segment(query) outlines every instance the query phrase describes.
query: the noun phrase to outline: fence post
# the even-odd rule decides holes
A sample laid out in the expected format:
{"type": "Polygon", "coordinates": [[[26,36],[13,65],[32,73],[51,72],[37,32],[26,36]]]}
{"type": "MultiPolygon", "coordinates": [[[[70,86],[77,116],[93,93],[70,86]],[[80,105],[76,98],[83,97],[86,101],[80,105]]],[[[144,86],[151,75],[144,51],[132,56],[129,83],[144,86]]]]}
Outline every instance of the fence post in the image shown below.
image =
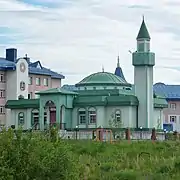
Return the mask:
{"type": "Polygon", "coordinates": [[[177,140],[178,135],[177,131],[174,131],[173,136],[175,137],[172,139],[177,140]]]}
{"type": "Polygon", "coordinates": [[[152,130],[151,140],[154,142],[156,139],[156,131],[154,127],[152,130]]]}
{"type": "Polygon", "coordinates": [[[125,132],[126,136],[126,140],[129,140],[130,142],[130,129],[128,127],[125,132]]]}

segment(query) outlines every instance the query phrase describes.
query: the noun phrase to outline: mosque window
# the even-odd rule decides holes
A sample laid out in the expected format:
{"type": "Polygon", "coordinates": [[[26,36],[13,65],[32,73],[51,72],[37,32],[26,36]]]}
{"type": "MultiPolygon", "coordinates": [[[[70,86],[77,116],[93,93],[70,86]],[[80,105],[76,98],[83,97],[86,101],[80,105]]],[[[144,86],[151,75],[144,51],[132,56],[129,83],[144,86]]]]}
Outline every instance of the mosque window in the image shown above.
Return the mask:
{"type": "Polygon", "coordinates": [[[78,111],[79,123],[82,124],[86,124],[86,110],[85,109],[81,109],[78,111]]]}
{"type": "Polygon", "coordinates": [[[90,125],[91,124],[95,124],[96,122],[96,116],[97,118],[96,113],[96,109],[94,108],[90,108],[88,112],[89,120],[90,125]]]}
{"type": "Polygon", "coordinates": [[[24,112],[20,112],[18,115],[18,125],[24,125],[24,112]]]}
{"type": "Polygon", "coordinates": [[[121,120],[121,114],[120,110],[117,110],[115,114],[115,118],[116,122],[120,122],[121,120]]]}

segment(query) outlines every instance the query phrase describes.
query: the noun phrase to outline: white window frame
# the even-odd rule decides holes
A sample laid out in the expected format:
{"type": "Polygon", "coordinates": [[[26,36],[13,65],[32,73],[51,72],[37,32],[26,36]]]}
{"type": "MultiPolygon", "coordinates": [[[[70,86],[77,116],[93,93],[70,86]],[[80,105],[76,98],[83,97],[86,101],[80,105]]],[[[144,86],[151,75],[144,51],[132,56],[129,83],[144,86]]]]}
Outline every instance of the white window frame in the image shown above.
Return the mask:
{"type": "Polygon", "coordinates": [[[41,85],[41,78],[40,77],[36,77],[36,85],[39,86],[41,85]]]}
{"type": "Polygon", "coordinates": [[[6,74],[2,73],[0,75],[0,82],[3,82],[4,84],[5,80],[5,75],[6,74]]]}
{"type": "Polygon", "coordinates": [[[35,91],[35,96],[35,99],[39,99],[40,97],[40,95],[38,94],[36,94],[37,93],[40,91],[35,91]]]}
{"type": "Polygon", "coordinates": [[[29,85],[32,85],[33,83],[33,77],[29,76],[29,85]]]}
{"type": "Polygon", "coordinates": [[[176,110],[176,103],[170,103],[170,109],[175,110],[176,110]]]}
{"type": "Polygon", "coordinates": [[[89,124],[96,124],[97,122],[97,116],[96,109],[95,108],[91,108],[88,110],[89,124]],[[93,120],[94,117],[96,119],[94,120],[93,120]],[[90,121],[92,120],[95,122],[90,121]],[[91,118],[92,118],[92,119],[91,119],[91,118]]]}
{"type": "Polygon", "coordinates": [[[79,124],[83,124],[81,125],[86,124],[86,110],[84,109],[80,109],[79,108],[78,113],[79,124]],[[82,122],[81,119],[83,117],[85,122],[82,122]],[[85,112],[82,114],[80,114],[80,112],[85,112]]]}
{"type": "Polygon", "coordinates": [[[177,123],[177,115],[169,115],[169,117],[168,118],[170,123],[177,123]],[[173,121],[171,121],[171,117],[175,117],[175,120],[173,121]]]}
{"type": "Polygon", "coordinates": [[[115,114],[115,118],[116,122],[121,122],[121,111],[120,110],[116,110],[115,114]]]}
{"type": "Polygon", "coordinates": [[[0,106],[0,114],[5,114],[5,106],[0,106]]]}
{"type": "Polygon", "coordinates": [[[44,78],[43,82],[44,86],[48,86],[48,78],[44,78]]]}
{"type": "Polygon", "coordinates": [[[5,98],[5,90],[0,90],[0,98],[5,98]]]}
{"type": "Polygon", "coordinates": [[[19,112],[18,115],[18,125],[21,126],[25,124],[25,113],[23,112],[19,112]]]}

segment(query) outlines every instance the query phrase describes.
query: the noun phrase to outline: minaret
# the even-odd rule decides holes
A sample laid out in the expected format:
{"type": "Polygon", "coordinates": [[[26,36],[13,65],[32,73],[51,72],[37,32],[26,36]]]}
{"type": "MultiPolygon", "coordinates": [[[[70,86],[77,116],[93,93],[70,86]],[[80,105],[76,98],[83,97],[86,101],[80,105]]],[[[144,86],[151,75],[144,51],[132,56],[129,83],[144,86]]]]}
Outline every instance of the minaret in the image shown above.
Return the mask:
{"type": "Polygon", "coordinates": [[[150,51],[150,35],[149,35],[143,16],[143,20],[137,37],[137,51],[133,53],[133,56],[132,63],[134,67],[134,75],[135,93],[138,98],[139,102],[138,111],[138,122],[137,126],[139,127],[148,128],[153,128],[154,126],[154,118],[153,111],[154,113],[153,92],[153,67],[155,64],[155,54],[151,52],[150,51]]]}
{"type": "Polygon", "coordinates": [[[123,79],[125,83],[126,82],[127,82],[125,78],[121,67],[120,68],[120,64],[119,60],[120,62],[119,56],[118,54],[117,62],[117,66],[115,70],[115,75],[116,75],[123,79]]]}

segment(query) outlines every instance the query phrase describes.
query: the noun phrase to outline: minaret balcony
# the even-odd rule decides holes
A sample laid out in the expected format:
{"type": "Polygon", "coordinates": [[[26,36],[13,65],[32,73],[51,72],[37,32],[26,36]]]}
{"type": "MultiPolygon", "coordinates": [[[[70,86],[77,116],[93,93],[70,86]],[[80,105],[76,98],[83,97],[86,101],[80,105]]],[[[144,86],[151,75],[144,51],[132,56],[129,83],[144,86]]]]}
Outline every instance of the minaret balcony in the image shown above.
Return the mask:
{"type": "Polygon", "coordinates": [[[133,58],[132,62],[133,66],[154,66],[155,64],[155,53],[149,52],[135,52],[132,54],[133,58]]]}

